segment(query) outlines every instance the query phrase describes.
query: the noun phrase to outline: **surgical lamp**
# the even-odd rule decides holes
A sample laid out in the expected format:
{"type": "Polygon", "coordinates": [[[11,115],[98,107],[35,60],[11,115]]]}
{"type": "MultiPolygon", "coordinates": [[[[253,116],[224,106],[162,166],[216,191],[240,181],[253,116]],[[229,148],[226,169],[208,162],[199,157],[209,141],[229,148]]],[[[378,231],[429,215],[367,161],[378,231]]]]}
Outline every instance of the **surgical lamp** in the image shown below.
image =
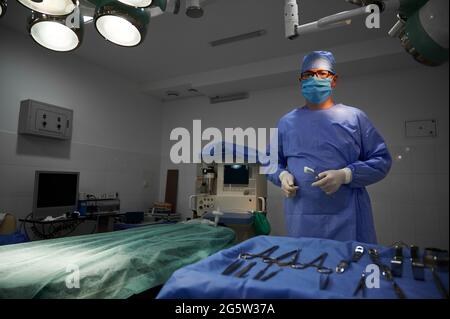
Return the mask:
{"type": "Polygon", "coordinates": [[[77,5],[77,0],[17,0],[18,2],[32,11],[48,15],[57,16],[63,16],[71,14],[75,9],[77,5]]]}
{"type": "Polygon", "coordinates": [[[81,24],[79,12],[75,17],[63,17],[46,15],[37,12],[33,12],[30,17],[28,23],[28,32],[35,42],[44,47],[50,50],[61,52],[65,52],[72,51],[79,47],[82,41],[83,33],[82,22],[81,24]]]}
{"type": "Polygon", "coordinates": [[[297,0],[285,0],[285,33],[287,38],[292,40],[303,34],[320,31],[350,24],[353,18],[366,15],[375,12],[381,12],[385,10],[397,10],[398,14],[398,21],[389,32],[390,37],[400,37],[401,44],[409,54],[413,56],[415,60],[423,64],[431,66],[440,65],[448,61],[449,35],[449,0],[347,0],[347,2],[360,6],[360,8],[342,12],[322,18],[314,22],[301,25],[299,23],[298,6],[297,0]]]}
{"type": "Polygon", "coordinates": [[[412,1],[400,0],[399,12],[397,16],[398,21],[389,32],[390,36],[399,38],[404,49],[418,62],[430,66],[438,66],[448,61],[449,47],[449,0],[412,1]]]}
{"type": "Polygon", "coordinates": [[[6,13],[7,7],[7,0],[0,0],[0,18],[6,13]]]}
{"type": "Polygon", "coordinates": [[[107,40],[117,45],[127,47],[131,47],[139,45],[145,37],[147,30],[147,26],[150,21],[150,16],[143,8],[134,8],[124,4],[109,0],[101,1],[101,5],[97,6],[94,17],[95,25],[98,32],[107,40]]]}

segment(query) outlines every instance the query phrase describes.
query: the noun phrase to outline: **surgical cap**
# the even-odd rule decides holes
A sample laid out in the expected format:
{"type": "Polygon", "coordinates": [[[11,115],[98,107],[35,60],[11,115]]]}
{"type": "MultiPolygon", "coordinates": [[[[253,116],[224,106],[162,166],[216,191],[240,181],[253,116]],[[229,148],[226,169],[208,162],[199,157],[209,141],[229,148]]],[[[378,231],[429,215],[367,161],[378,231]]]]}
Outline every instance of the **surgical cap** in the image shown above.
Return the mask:
{"type": "Polygon", "coordinates": [[[301,71],[302,73],[309,70],[314,69],[322,69],[327,70],[333,73],[336,73],[335,68],[335,59],[332,53],[327,51],[313,51],[304,57],[301,71]]]}

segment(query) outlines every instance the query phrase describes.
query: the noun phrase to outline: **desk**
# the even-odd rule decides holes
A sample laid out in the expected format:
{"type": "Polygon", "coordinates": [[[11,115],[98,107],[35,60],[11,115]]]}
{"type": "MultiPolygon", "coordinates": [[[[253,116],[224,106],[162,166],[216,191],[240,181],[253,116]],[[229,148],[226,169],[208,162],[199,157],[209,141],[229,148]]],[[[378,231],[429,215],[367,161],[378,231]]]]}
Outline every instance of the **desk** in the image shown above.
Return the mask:
{"type": "MultiPolygon", "coordinates": [[[[283,299],[354,298],[363,298],[361,293],[355,296],[353,294],[367,265],[372,264],[367,252],[369,248],[376,248],[380,253],[380,259],[383,264],[388,265],[393,255],[393,248],[350,242],[341,242],[323,239],[264,236],[258,236],[233,247],[219,252],[200,262],[190,265],[175,272],[162,289],[157,298],[162,299],[193,299],[197,298],[206,299],[262,299],[266,298],[283,299]],[[308,263],[326,251],[328,255],[323,265],[334,270],[337,264],[343,259],[348,259],[357,245],[363,245],[366,251],[360,260],[356,263],[352,263],[344,273],[338,274],[333,271],[329,276],[329,283],[326,290],[321,290],[319,285],[320,275],[315,268],[299,269],[293,269],[289,267],[281,267],[282,271],[267,281],[254,280],[254,276],[267,265],[259,259],[254,259],[244,262],[248,264],[253,261],[257,263],[251,270],[245,278],[238,278],[234,276],[239,270],[228,276],[222,275],[222,271],[235,260],[243,252],[259,253],[275,245],[280,246],[271,256],[276,257],[293,250],[302,249],[297,262],[308,263]]],[[[430,268],[425,270],[425,281],[418,281],[413,279],[411,264],[409,257],[409,250],[404,249],[404,257],[403,274],[401,278],[394,277],[396,282],[404,292],[407,298],[442,298],[434,282],[430,268]]],[[[392,283],[380,277],[379,288],[366,289],[365,298],[376,299],[393,299],[398,298],[392,287],[392,283]]],[[[448,291],[448,273],[440,273],[441,279],[448,291]]],[[[273,265],[268,273],[279,269],[278,265],[273,265]]]]}

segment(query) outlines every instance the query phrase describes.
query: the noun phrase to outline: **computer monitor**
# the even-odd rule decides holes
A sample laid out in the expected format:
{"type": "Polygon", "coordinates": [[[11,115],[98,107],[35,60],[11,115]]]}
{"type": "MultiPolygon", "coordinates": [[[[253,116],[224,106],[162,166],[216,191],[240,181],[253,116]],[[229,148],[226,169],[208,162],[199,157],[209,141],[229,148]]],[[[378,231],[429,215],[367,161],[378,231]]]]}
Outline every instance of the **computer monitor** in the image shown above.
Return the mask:
{"type": "Polygon", "coordinates": [[[249,182],[249,167],[246,165],[237,164],[234,164],[230,165],[224,165],[224,184],[227,185],[231,185],[248,186],[249,182]]]}
{"type": "Polygon", "coordinates": [[[72,213],[77,209],[79,178],[79,172],[65,172],[43,171],[36,171],[35,176],[34,196],[33,205],[33,218],[44,218],[48,216],[59,216],[68,212],[72,213]]]}

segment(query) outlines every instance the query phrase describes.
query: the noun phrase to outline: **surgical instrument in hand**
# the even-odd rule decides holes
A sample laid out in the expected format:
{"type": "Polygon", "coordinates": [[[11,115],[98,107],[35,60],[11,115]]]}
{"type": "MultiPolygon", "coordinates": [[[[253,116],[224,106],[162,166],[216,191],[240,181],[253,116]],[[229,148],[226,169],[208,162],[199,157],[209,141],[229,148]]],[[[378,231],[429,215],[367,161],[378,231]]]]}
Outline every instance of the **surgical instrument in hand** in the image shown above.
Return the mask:
{"type": "Polygon", "coordinates": [[[320,178],[318,174],[316,174],[315,170],[306,166],[304,168],[304,173],[313,175],[317,181],[318,180],[320,179],[320,178]]]}

